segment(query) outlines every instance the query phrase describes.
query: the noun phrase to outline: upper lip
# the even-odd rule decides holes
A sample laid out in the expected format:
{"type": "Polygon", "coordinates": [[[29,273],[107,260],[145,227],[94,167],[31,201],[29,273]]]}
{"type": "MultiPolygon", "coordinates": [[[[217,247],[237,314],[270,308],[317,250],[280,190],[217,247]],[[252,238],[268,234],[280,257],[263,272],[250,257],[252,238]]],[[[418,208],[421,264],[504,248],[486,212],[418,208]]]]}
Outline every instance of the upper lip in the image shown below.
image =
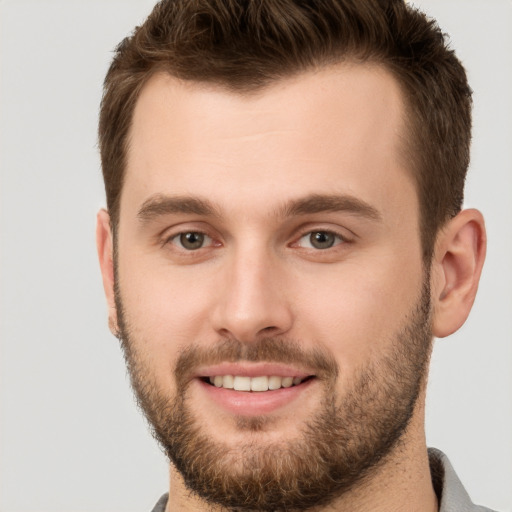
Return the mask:
{"type": "Polygon", "coordinates": [[[314,374],[313,372],[280,363],[260,362],[256,363],[246,362],[238,362],[236,363],[228,362],[218,364],[209,366],[202,366],[194,373],[193,377],[205,377],[221,375],[243,376],[250,377],[267,376],[296,377],[305,378],[314,374]]]}

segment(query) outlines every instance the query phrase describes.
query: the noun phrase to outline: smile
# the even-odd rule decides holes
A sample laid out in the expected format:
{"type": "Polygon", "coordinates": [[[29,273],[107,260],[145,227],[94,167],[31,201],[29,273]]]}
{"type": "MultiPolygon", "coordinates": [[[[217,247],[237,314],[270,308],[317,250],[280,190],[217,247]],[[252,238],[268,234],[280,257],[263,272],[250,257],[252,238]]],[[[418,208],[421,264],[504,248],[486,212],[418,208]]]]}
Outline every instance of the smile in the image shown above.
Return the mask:
{"type": "Polygon", "coordinates": [[[225,375],[217,375],[208,377],[208,382],[214,386],[219,388],[230,389],[237,391],[252,392],[261,392],[274,391],[283,388],[288,388],[299,385],[309,377],[255,376],[256,377],[225,375]]]}

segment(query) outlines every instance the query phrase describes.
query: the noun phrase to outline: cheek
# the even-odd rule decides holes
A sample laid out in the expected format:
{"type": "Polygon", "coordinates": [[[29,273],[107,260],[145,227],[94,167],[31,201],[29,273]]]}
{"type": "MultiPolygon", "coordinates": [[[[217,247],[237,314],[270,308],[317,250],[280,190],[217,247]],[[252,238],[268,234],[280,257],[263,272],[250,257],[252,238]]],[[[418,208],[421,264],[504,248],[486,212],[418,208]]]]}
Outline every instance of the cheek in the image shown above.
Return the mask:
{"type": "Polygon", "coordinates": [[[298,328],[297,334],[301,340],[321,343],[334,355],[342,371],[367,365],[369,360],[382,357],[382,353],[388,350],[397,333],[407,322],[412,309],[418,303],[423,283],[421,265],[409,259],[399,262],[391,256],[373,261],[368,260],[342,266],[333,272],[325,268],[326,275],[323,280],[319,275],[315,281],[305,285],[306,289],[295,295],[308,298],[297,308],[298,328]],[[325,286],[319,286],[320,282],[329,283],[325,286]]]}
{"type": "Polygon", "coordinates": [[[124,308],[132,326],[136,326],[146,344],[163,344],[171,347],[174,351],[181,346],[192,341],[201,341],[207,335],[205,317],[211,308],[211,299],[214,295],[217,272],[207,266],[201,267],[188,266],[178,267],[172,265],[162,258],[149,257],[142,251],[127,251],[119,261],[119,274],[124,308]]]}
{"type": "Polygon", "coordinates": [[[175,362],[181,350],[192,342],[196,342],[205,339],[206,335],[204,312],[207,308],[206,300],[209,295],[206,288],[207,282],[199,276],[192,273],[176,272],[169,265],[147,260],[144,256],[126,252],[119,260],[119,279],[121,296],[124,314],[130,334],[130,339],[135,351],[143,361],[146,371],[153,375],[157,384],[168,393],[172,394],[176,393],[174,376],[175,362]]]}

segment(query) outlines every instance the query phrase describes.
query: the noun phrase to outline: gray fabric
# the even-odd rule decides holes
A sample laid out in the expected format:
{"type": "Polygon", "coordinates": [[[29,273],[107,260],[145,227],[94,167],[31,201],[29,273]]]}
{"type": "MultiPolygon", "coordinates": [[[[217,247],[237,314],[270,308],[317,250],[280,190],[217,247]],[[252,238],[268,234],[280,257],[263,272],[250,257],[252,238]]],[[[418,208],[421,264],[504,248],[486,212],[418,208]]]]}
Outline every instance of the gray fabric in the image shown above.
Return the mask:
{"type": "Polygon", "coordinates": [[[153,512],[165,512],[165,508],[168,500],[168,493],[166,493],[159,499],[152,511],[153,512]]]}
{"type": "MultiPolygon", "coordinates": [[[[447,457],[441,451],[434,448],[429,448],[429,457],[433,484],[440,502],[440,507],[439,512],[495,512],[490,509],[480,506],[474,505],[455,472],[447,457]]],[[[164,494],[157,503],[152,512],[165,512],[165,508],[168,500],[168,494],[164,494]]]]}
{"type": "Polygon", "coordinates": [[[440,503],[439,512],[495,512],[490,509],[473,504],[446,455],[441,451],[434,448],[429,448],[429,455],[432,477],[434,488],[441,487],[436,489],[440,503]]]}

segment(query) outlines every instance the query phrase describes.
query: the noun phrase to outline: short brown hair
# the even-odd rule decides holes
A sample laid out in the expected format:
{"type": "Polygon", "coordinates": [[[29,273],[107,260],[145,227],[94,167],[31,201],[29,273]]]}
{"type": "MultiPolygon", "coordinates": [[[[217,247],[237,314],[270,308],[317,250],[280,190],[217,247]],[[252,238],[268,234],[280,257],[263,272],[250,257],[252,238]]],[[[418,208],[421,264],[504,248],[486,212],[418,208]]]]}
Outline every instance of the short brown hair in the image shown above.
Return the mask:
{"type": "Polygon", "coordinates": [[[407,155],[416,180],[420,206],[421,232],[424,260],[430,260],[438,228],[461,210],[465,177],[468,168],[471,133],[471,93],[464,68],[448,46],[444,36],[435,22],[400,0],[161,0],[144,23],[119,45],[105,80],[99,127],[99,141],[108,208],[114,228],[119,220],[119,204],[128,147],[128,137],[136,101],[143,86],[154,73],[162,71],[184,80],[213,83],[241,93],[257,90],[279,79],[311,69],[348,60],[380,63],[392,72],[402,88],[408,111],[407,155]]]}

